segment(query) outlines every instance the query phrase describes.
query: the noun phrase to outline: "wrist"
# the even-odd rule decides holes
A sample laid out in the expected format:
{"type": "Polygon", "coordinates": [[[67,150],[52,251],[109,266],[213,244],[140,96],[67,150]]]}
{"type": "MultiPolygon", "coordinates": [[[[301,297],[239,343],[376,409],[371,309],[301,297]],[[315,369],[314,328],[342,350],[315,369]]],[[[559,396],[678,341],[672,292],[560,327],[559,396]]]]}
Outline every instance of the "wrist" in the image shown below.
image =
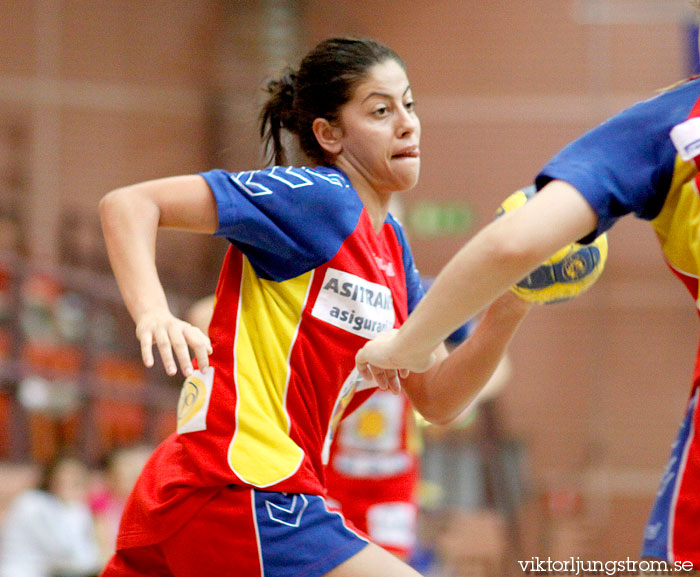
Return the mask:
{"type": "Polygon", "coordinates": [[[412,324],[409,322],[397,332],[396,337],[392,342],[392,348],[389,354],[396,367],[412,367],[416,363],[419,365],[425,364],[425,359],[430,358],[441,341],[432,347],[429,341],[424,334],[417,335],[412,333],[412,324]]]}
{"type": "Polygon", "coordinates": [[[141,304],[137,306],[131,311],[131,315],[136,325],[138,325],[140,321],[146,318],[157,316],[161,316],[164,314],[170,314],[170,310],[167,303],[155,304],[141,304]]]}

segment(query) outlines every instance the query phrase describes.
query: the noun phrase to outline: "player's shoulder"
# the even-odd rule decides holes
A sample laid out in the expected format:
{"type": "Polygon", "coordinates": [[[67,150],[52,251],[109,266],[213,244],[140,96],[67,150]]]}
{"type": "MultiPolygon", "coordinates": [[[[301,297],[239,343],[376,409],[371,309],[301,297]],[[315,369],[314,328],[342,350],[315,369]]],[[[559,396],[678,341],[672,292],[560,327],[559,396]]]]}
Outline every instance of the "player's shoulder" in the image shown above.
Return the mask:
{"type": "MultiPolygon", "coordinates": [[[[578,140],[586,145],[592,141],[618,143],[621,139],[625,139],[649,150],[672,148],[669,138],[665,138],[674,126],[686,120],[700,98],[700,79],[690,79],[670,87],[657,91],[647,99],[637,101],[604,121],[585,134],[578,140]]],[[[617,151],[625,155],[629,153],[628,149],[618,147],[617,151]]]]}
{"type": "Polygon", "coordinates": [[[257,221],[271,219],[277,227],[284,222],[286,227],[319,229],[342,225],[343,230],[354,229],[363,206],[348,177],[339,169],[332,167],[315,167],[274,166],[263,169],[234,172],[214,170],[202,174],[215,195],[219,212],[220,223],[226,226],[231,218],[235,224],[241,217],[252,218],[257,221]]]}
{"type": "Polygon", "coordinates": [[[700,77],[692,77],[660,89],[648,98],[635,104],[628,109],[629,112],[643,115],[656,116],[672,123],[679,122],[686,118],[700,98],[700,77]]]}
{"type": "Polygon", "coordinates": [[[294,167],[274,166],[264,169],[238,172],[214,171],[203,174],[216,198],[219,222],[216,235],[227,238],[245,254],[261,276],[276,279],[289,278],[292,270],[295,276],[319,266],[330,259],[356,230],[361,219],[363,204],[347,176],[341,171],[332,167],[294,167]]]}
{"type": "Polygon", "coordinates": [[[250,198],[256,198],[260,200],[279,194],[292,193],[300,197],[313,196],[332,199],[337,196],[345,194],[352,188],[350,181],[343,172],[333,167],[308,167],[284,166],[276,165],[268,168],[232,172],[225,170],[217,169],[202,173],[203,177],[215,188],[233,187],[250,198]]]}

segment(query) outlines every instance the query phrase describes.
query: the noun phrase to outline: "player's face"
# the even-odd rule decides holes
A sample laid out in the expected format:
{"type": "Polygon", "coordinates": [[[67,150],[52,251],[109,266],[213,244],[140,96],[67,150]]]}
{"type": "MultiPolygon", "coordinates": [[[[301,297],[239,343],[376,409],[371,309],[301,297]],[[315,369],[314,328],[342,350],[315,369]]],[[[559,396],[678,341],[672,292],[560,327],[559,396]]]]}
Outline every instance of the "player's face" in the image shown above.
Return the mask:
{"type": "Polygon", "coordinates": [[[335,163],[348,174],[356,187],[366,184],[378,193],[389,193],[411,189],[417,183],[420,167],[420,151],[419,146],[421,127],[415,111],[411,89],[404,69],[395,60],[391,59],[371,67],[366,78],[357,85],[353,98],[341,109],[340,120],[342,149],[335,163]]]}

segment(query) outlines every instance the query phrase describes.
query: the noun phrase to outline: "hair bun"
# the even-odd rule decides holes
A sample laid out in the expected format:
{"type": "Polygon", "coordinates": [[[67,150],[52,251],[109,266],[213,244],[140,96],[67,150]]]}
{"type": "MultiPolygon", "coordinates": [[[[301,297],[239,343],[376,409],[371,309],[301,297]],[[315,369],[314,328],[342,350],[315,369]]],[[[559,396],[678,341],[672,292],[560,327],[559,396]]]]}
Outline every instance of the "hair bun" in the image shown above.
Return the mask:
{"type": "Polygon", "coordinates": [[[297,75],[292,69],[286,68],[279,79],[269,80],[264,90],[272,96],[268,104],[268,109],[273,117],[277,118],[277,122],[283,127],[294,132],[295,120],[293,113],[297,82],[297,75]]]}
{"type": "Polygon", "coordinates": [[[283,73],[279,81],[280,88],[281,94],[285,97],[293,99],[296,92],[297,80],[297,75],[294,71],[290,69],[286,69],[283,73]]]}
{"type": "Polygon", "coordinates": [[[273,89],[269,91],[274,94],[277,99],[282,111],[288,112],[293,109],[297,83],[297,75],[292,69],[286,69],[278,80],[271,82],[269,88],[273,89]]]}

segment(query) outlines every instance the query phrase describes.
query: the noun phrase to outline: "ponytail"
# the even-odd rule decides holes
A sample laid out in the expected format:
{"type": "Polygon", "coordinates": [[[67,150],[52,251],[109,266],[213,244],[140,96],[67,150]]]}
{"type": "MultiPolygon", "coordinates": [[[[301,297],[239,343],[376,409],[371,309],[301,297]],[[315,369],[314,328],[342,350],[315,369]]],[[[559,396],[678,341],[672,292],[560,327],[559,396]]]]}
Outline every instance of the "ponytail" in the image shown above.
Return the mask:
{"type": "Polygon", "coordinates": [[[267,163],[281,165],[286,164],[286,153],[282,141],[281,132],[282,128],[296,134],[293,112],[296,80],[296,75],[293,70],[287,68],[279,80],[270,80],[264,89],[270,96],[260,112],[260,135],[262,139],[267,163]]]}

